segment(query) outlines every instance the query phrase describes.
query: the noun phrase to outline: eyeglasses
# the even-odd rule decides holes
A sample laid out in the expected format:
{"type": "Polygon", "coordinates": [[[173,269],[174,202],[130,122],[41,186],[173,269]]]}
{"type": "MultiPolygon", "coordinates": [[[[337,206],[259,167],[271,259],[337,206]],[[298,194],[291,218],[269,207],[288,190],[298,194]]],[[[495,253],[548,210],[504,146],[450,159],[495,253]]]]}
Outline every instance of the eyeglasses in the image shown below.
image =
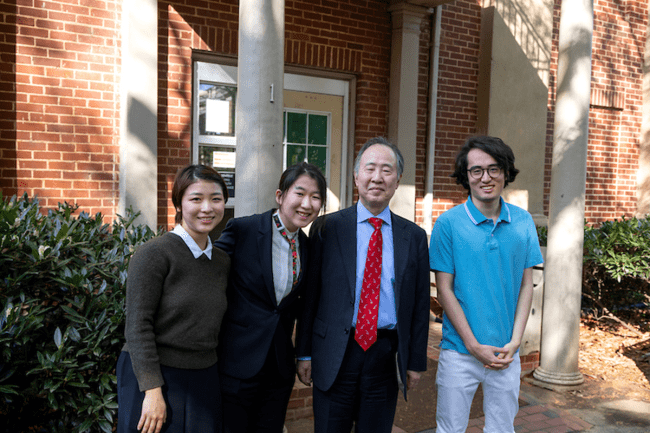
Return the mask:
{"type": "Polygon", "coordinates": [[[467,170],[473,179],[481,179],[486,171],[491,178],[495,178],[500,176],[502,172],[502,168],[496,165],[491,165],[485,169],[479,166],[475,166],[467,170]]]}

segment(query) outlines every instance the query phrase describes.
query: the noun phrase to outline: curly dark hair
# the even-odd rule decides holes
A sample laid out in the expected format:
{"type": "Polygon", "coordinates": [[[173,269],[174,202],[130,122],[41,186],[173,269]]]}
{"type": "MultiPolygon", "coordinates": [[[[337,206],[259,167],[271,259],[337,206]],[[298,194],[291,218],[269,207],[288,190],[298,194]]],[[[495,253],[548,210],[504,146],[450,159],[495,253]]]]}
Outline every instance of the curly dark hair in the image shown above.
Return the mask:
{"type": "Polygon", "coordinates": [[[463,146],[456,157],[455,166],[455,171],[449,176],[456,179],[456,183],[462,185],[466,190],[470,190],[468,175],[467,157],[470,150],[475,149],[481,150],[494,158],[498,166],[502,169],[505,174],[505,180],[504,187],[515,180],[519,170],[515,168],[515,158],[512,149],[499,138],[490,136],[474,136],[467,139],[463,146]]]}

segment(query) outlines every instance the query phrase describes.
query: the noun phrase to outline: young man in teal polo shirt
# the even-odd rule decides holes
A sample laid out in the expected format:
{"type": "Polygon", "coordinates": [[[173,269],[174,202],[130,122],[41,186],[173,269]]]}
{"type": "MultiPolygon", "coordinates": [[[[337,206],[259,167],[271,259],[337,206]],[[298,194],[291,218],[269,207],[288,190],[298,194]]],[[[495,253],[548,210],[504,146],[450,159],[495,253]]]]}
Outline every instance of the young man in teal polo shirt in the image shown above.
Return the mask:
{"type": "Polygon", "coordinates": [[[529,212],[503,201],[500,193],[516,176],[519,171],[514,165],[514,155],[510,147],[497,137],[481,136],[468,138],[457,157],[453,178],[470,192],[466,202],[447,211],[438,218],[432,232],[429,252],[431,269],[436,272],[438,299],[444,310],[441,349],[437,374],[437,433],[458,433],[466,431],[471,403],[478,384],[482,384],[484,396],[485,432],[505,433],[514,432],[513,423],[518,407],[521,368],[518,351],[531,306],[533,289],[532,267],[543,262],[534,222],[529,212]]]}

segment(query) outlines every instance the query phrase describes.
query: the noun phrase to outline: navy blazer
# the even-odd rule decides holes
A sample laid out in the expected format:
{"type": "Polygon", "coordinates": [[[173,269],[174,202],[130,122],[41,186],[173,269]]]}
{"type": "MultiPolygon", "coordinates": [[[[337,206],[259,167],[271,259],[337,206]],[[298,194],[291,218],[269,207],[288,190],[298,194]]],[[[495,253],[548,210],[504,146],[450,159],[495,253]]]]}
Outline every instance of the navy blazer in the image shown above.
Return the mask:
{"type": "MultiPolygon", "coordinates": [[[[312,226],[310,234],[310,260],[307,291],[304,310],[299,318],[297,340],[297,353],[299,357],[312,356],[312,378],[314,385],[326,392],[333,383],[339,371],[349,339],[349,335],[354,311],[356,276],[356,243],[357,213],[355,205],[338,212],[320,217],[312,226]]],[[[394,293],[396,299],[398,346],[397,357],[399,374],[402,383],[406,384],[406,370],[425,371],[427,364],[427,352],[430,299],[430,275],[426,232],[413,223],[390,212],[393,232],[395,277],[394,293]]],[[[406,399],[406,386],[403,393],[406,399]]]]}
{"type": "Polygon", "coordinates": [[[301,304],[301,294],[305,285],[305,272],[308,261],[307,254],[307,237],[300,229],[299,237],[301,268],[301,275],[295,288],[277,305],[273,277],[272,252],[272,215],[275,209],[263,213],[229,220],[219,239],[213,244],[224,251],[231,257],[231,267],[227,291],[227,308],[221,327],[218,346],[218,361],[221,372],[240,379],[249,379],[260,371],[270,350],[274,351],[281,375],[286,378],[295,373],[295,353],[292,341],[292,337],[295,320],[301,304]]]}

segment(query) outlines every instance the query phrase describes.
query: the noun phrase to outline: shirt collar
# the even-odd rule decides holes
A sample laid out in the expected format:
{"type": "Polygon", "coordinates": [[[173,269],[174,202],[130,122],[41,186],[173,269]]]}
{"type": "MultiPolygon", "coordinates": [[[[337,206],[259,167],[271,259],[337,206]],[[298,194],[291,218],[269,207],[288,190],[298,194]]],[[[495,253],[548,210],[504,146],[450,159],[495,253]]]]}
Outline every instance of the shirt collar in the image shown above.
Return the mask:
{"type": "Polygon", "coordinates": [[[285,227],[280,214],[279,215],[279,211],[277,211],[272,215],[277,215],[281,225],[279,228],[273,221],[273,227],[280,233],[283,229],[284,230],[289,238],[292,239],[296,238],[297,234],[300,229],[297,230],[293,232],[291,232],[285,227]]]}
{"type": "Polygon", "coordinates": [[[176,225],[171,232],[181,237],[190,250],[196,260],[204,253],[210,260],[211,258],[213,245],[208,235],[207,249],[202,250],[188,232],[180,225],[176,225]]]}
{"type": "Polygon", "coordinates": [[[357,203],[357,223],[364,222],[368,220],[369,218],[374,217],[382,219],[383,223],[390,225],[391,221],[391,216],[389,206],[388,206],[379,214],[375,216],[359,201],[357,203]]]}
{"type": "MultiPolygon", "coordinates": [[[[470,195],[464,205],[466,212],[468,216],[475,225],[477,225],[487,220],[487,219],[476,207],[471,199],[470,195]]],[[[509,207],[507,203],[506,203],[501,196],[499,199],[501,208],[500,214],[497,222],[504,222],[511,223],[511,217],[509,207]]]]}

